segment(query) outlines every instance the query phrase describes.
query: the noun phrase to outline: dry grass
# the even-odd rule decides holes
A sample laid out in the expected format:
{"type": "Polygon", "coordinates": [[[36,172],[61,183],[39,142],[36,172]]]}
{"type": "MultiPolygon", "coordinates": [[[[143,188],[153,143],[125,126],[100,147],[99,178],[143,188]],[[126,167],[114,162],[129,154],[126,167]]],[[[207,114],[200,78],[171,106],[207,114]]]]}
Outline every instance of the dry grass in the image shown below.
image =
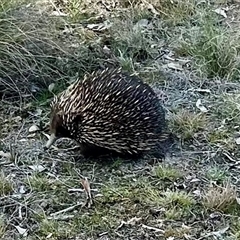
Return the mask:
{"type": "Polygon", "coordinates": [[[0,236],[1,238],[4,237],[5,231],[6,231],[6,227],[4,221],[4,217],[2,214],[0,217],[0,236]]]}
{"type": "Polygon", "coordinates": [[[227,183],[222,186],[210,186],[208,190],[205,193],[203,198],[203,202],[204,206],[208,208],[208,209],[215,210],[223,212],[227,212],[236,204],[237,192],[235,187],[228,183],[227,183]]]}
{"type": "Polygon", "coordinates": [[[183,140],[189,140],[194,138],[195,134],[199,133],[197,132],[202,132],[207,124],[208,123],[205,115],[201,113],[195,113],[185,110],[181,110],[183,111],[179,111],[176,115],[172,116],[171,122],[172,128],[174,128],[176,132],[181,138],[183,140]]]}
{"type": "Polygon", "coordinates": [[[231,32],[232,30],[226,27],[227,28],[218,28],[214,25],[216,20],[210,19],[208,23],[205,25],[206,19],[202,26],[194,33],[190,32],[189,33],[182,42],[182,46],[177,50],[184,55],[188,55],[192,56],[195,60],[195,68],[198,73],[204,77],[213,78],[217,76],[223,78],[230,80],[234,80],[238,79],[239,67],[239,35],[231,32]]]}

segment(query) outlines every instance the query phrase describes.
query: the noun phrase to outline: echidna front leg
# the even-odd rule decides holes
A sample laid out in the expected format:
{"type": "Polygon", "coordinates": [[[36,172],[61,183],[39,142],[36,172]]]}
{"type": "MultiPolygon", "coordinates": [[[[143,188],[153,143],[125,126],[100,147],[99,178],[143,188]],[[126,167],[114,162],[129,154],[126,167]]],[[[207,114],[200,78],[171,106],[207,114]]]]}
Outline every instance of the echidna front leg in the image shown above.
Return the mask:
{"type": "Polygon", "coordinates": [[[81,150],[80,151],[82,155],[86,158],[96,157],[106,155],[108,155],[112,153],[112,151],[108,149],[97,146],[92,144],[86,143],[81,143],[80,146],[81,150]]]}

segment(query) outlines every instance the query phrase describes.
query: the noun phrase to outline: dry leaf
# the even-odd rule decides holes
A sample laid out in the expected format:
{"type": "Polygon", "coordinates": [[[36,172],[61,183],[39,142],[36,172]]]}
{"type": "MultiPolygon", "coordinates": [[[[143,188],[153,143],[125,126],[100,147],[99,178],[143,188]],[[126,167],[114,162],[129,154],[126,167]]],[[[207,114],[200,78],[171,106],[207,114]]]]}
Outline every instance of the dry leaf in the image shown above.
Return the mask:
{"type": "Polygon", "coordinates": [[[227,18],[226,11],[224,9],[220,8],[216,9],[215,8],[214,12],[224,17],[225,18],[227,18]]]}
{"type": "Polygon", "coordinates": [[[200,197],[201,195],[201,191],[197,189],[198,190],[193,191],[193,194],[196,196],[200,197]]]}
{"type": "Polygon", "coordinates": [[[158,15],[159,15],[159,12],[155,9],[153,5],[149,3],[148,5],[148,9],[151,11],[152,11],[153,14],[158,15]]]}
{"type": "Polygon", "coordinates": [[[88,23],[87,28],[93,31],[103,31],[109,28],[111,26],[104,23],[100,23],[98,24],[89,24],[88,23]]]}
{"type": "Polygon", "coordinates": [[[240,204],[240,198],[236,197],[236,201],[239,206],[240,204]]]}
{"type": "Polygon", "coordinates": [[[196,106],[200,111],[206,113],[204,112],[208,112],[207,108],[206,107],[202,105],[201,100],[202,99],[198,99],[196,103],[196,106]]]}
{"type": "Polygon", "coordinates": [[[51,92],[52,92],[55,86],[55,83],[51,83],[48,87],[48,91],[51,92]]]}
{"type": "Polygon", "coordinates": [[[167,66],[168,68],[180,71],[183,71],[182,65],[178,63],[168,63],[167,66]]]}
{"type": "Polygon", "coordinates": [[[215,213],[212,213],[208,216],[212,219],[214,219],[221,218],[221,214],[217,212],[213,212],[215,213]]]}
{"type": "Polygon", "coordinates": [[[23,194],[26,193],[25,186],[21,185],[19,189],[19,193],[23,194]]]}
{"type": "Polygon", "coordinates": [[[108,55],[112,54],[111,53],[111,49],[109,48],[105,45],[104,44],[103,51],[104,53],[108,55]]]}
{"type": "Polygon", "coordinates": [[[68,14],[60,12],[61,11],[53,11],[51,14],[51,16],[60,16],[61,17],[68,16],[68,14]]]}
{"type": "Polygon", "coordinates": [[[219,236],[217,237],[222,237],[222,236],[229,228],[229,226],[226,227],[221,229],[217,231],[212,232],[212,235],[219,236]]]}
{"type": "Polygon", "coordinates": [[[0,157],[5,157],[3,158],[11,159],[12,157],[11,153],[9,152],[6,153],[2,151],[0,151],[0,157]]]}
{"type": "Polygon", "coordinates": [[[240,145],[240,137],[239,137],[235,139],[236,144],[239,145],[240,145]]]}
{"type": "Polygon", "coordinates": [[[86,203],[88,206],[89,208],[93,203],[91,192],[90,184],[87,178],[86,177],[82,179],[81,178],[81,183],[84,189],[87,196],[87,203],[86,203]]]}
{"type": "Polygon", "coordinates": [[[191,179],[190,183],[200,182],[201,180],[197,178],[192,178],[194,179],[191,179]]]}
{"type": "Polygon", "coordinates": [[[16,123],[23,121],[22,120],[21,116],[15,116],[17,117],[12,117],[12,120],[16,123]]]}
{"type": "Polygon", "coordinates": [[[47,235],[46,238],[47,239],[51,238],[53,234],[54,233],[51,233],[47,235]]]}
{"type": "Polygon", "coordinates": [[[27,135],[27,138],[35,138],[36,134],[37,133],[34,133],[27,135]]]}
{"type": "Polygon", "coordinates": [[[15,227],[19,233],[21,235],[25,237],[27,236],[27,229],[22,228],[19,226],[15,226],[15,227]]]}
{"type": "Polygon", "coordinates": [[[136,223],[138,223],[142,220],[141,216],[140,218],[134,217],[129,220],[127,222],[128,225],[133,225],[131,226],[136,225],[136,223]]]}
{"type": "Polygon", "coordinates": [[[199,89],[195,89],[195,91],[202,93],[211,93],[210,89],[205,89],[197,88],[199,89]]]}
{"type": "Polygon", "coordinates": [[[38,126],[36,125],[32,125],[29,129],[29,133],[34,133],[40,130],[38,126]]]}
{"type": "Polygon", "coordinates": [[[40,109],[36,109],[36,113],[35,111],[34,116],[37,116],[35,117],[40,116],[41,116],[41,115],[43,111],[43,110],[39,108],[40,109]]]}
{"type": "Polygon", "coordinates": [[[31,168],[33,171],[42,172],[46,169],[41,165],[30,165],[29,168],[31,168]]]}

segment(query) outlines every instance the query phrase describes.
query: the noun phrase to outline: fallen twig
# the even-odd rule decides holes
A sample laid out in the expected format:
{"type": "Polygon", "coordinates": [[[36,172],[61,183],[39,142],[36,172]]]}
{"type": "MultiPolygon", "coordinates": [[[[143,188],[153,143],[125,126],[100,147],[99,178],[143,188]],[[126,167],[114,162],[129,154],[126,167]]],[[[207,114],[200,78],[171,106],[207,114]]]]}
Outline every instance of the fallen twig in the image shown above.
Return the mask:
{"type": "Polygon", "coordinates": [[[164,234],[166,232],[164,230],[154,227],[148,226],[144,224],[142,224],[142,227],[148,229],[149,230],[153,230],[157,232],[160,232],[164,234]]]}
{"type": "Polygon", "coordinates": [[[77,204],[73,206],[67,208],[54,213],[51,213],[50,216],[54,216],[64,213],[71,211],[80,206],[82,206],[82,204],[77,204]]]}

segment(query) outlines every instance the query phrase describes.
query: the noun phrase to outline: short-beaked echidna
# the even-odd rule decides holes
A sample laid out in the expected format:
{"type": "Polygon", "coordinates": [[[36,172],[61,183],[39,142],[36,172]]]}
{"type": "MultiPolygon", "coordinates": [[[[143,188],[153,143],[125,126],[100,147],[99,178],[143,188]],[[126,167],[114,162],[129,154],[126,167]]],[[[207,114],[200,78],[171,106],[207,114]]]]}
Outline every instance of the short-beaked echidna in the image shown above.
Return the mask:
{"type": "Polygon", "coordinates": [[[51,104],[51,109],[50,129],[51,135],[45,147],[48,148],[54,143],[56,139],[63,137],[74,139],[80,144],[81,153],[85,156],[93,155],[99,150],[98,152],[113,152],[125,155],[137,156],[154,148],[161,138],[164,138],[165,118],[165,112],[152,88],[137,77],[129,75],[121,71],[118,67],[117,69],[106,69],[102,71],[97,71],[85,76],[83,80],[78,80],[61,93],[55,97],[51,104]]]}

